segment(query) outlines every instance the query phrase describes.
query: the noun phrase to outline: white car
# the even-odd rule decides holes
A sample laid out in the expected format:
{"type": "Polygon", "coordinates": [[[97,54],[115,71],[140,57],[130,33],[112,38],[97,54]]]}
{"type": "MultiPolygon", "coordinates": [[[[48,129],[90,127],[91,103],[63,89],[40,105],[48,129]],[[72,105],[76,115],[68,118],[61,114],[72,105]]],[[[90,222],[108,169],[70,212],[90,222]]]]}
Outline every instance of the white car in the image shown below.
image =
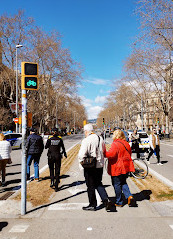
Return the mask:
{"type": "Polygon", "coordinates": [[[147,133],[143,131],[139,131],[138,133],[140,138],[139,146],[140,150],[144,152],[148,152],[149,148],[150,148],[149,141],[149,137],[147,133]]]}
{"type": "Polygon", "coordinates": [[[12,147],[12,149],[22,148],[22,134],[18,133],[4,133],[6,140],[9,141],[12,147]]]}
{"type": "MultiPolygon", "coordinates": [[[[150,147],[149,142],[149,138],[148,134],[144,131],[140,131],[136,132],[139,134],[140,141],[139,143],[139,147],[141,152],[148,152],[150,147]]],[[[129,136],[130,137],[133,132],[128,132],[129,136]]],[[[131,142],[129,142],[130,144],[131,147],[131,142]]]]}

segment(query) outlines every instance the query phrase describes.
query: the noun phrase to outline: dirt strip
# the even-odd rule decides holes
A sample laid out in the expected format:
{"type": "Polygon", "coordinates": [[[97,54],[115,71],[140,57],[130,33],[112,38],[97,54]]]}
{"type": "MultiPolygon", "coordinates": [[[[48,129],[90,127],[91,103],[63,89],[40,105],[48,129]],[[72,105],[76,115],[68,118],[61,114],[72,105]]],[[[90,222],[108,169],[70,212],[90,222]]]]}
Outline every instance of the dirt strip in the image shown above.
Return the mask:
{"type": "MultiPolygon", "coordinates": [[[[50,188],[50,184],[49,169],[48,167],[40,176],[40,182],[32,181],[27,185],[27,201],[30,201],[34,207],[35,206],[42,205],[48,203],[52,194],[54,193],[54,189],[50,188]]],[[[67,159],[64,157],[62,160],[61,173],[61,175],[67,174],[66,173],[69,169],[76,158],[78,154],[79,148],[80,150],[80,145],[78,144],[70,150],[67,154],[67,159]]],[[[12,198],[15,200],[21,200],[21,193],[19,193],[16,197],[12,198]]]]}

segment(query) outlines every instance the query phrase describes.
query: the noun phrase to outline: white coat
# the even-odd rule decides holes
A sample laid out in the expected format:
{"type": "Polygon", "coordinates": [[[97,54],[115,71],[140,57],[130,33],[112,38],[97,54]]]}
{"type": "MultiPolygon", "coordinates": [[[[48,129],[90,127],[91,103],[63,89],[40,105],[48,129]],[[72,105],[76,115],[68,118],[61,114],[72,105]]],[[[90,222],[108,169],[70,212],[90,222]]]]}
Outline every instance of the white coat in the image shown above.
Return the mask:
{"type": "Polygon", "coordinates": [[[12,150],[11,146],[9,142],[5,140],[1,141],[0,142],[0,160],[4,159],[8,159],[11,158],[10,154],[12,150]]]}
{"type": "Polygon", "coordinates": [[[86,157],[88,153],[92,156],[97,158],[97,161],[96,168],[102,168],[104,165],[104,157],[105,145],[102,137],[98,136],[95,134],[91,134],[84,139],[82,141],[78,156],[79,162],[83,161],[84,157],[86,157]],[[99,147],[98,148],[99,137],[100,139],[99,147]]]}

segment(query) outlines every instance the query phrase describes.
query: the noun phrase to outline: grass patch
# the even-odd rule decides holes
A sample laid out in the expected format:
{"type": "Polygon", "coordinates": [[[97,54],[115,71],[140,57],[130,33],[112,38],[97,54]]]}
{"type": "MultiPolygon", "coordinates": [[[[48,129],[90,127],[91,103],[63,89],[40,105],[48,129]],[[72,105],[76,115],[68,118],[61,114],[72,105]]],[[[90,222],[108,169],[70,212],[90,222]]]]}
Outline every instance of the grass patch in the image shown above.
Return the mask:
{"type": "MultiPolygon", "coordinates": [[[[48,167],[40,176],[40,182],[32,181],[27,185],[27,201],[32,203],[33,206],[36,206],[45,204],[49,202],[50,200],[51,195],[54,193],[54,189],[50,188],[49,168],[48,167]]],[[[61,176],[67,172],[76,158],[78,154],[80,147],[80,145],[78,144],[70,150],[67,154],[67,159],[64,157],[62,160],[61,172],[61,176]]],[[[21,200],[21,192],[14,198],[12,199],[16,200],[21,200]]]]}
{"type": "Polygon", "coordinates": [[[173,200],[173,190],[165,184],[163,183],[155,177],[150,174],[144,179],[136,179],[132,177],[131,178],[132,180],[142,192],[144,190],[149,190],[153,193],[150,194],[150,201],[152,202],[156,202],[169,200],[173,200]]]}

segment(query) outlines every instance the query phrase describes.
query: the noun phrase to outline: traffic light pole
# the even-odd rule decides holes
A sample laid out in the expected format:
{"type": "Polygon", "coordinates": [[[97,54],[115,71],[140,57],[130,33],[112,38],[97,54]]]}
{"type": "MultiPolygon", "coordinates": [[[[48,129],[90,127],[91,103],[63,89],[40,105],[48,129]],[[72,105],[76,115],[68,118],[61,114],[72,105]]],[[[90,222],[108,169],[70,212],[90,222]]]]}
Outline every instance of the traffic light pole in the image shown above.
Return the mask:
{"type": "Polygon", "coordinates": [[[22,89],[22,168],[21,172],[22,176],[21,181],[21,215],[25,215],[26,213],[26,173],[27,175],[26,168],[26,161],[27,157],[26,152],[26,138],[27,120],[27,91],[22,89]]]}

